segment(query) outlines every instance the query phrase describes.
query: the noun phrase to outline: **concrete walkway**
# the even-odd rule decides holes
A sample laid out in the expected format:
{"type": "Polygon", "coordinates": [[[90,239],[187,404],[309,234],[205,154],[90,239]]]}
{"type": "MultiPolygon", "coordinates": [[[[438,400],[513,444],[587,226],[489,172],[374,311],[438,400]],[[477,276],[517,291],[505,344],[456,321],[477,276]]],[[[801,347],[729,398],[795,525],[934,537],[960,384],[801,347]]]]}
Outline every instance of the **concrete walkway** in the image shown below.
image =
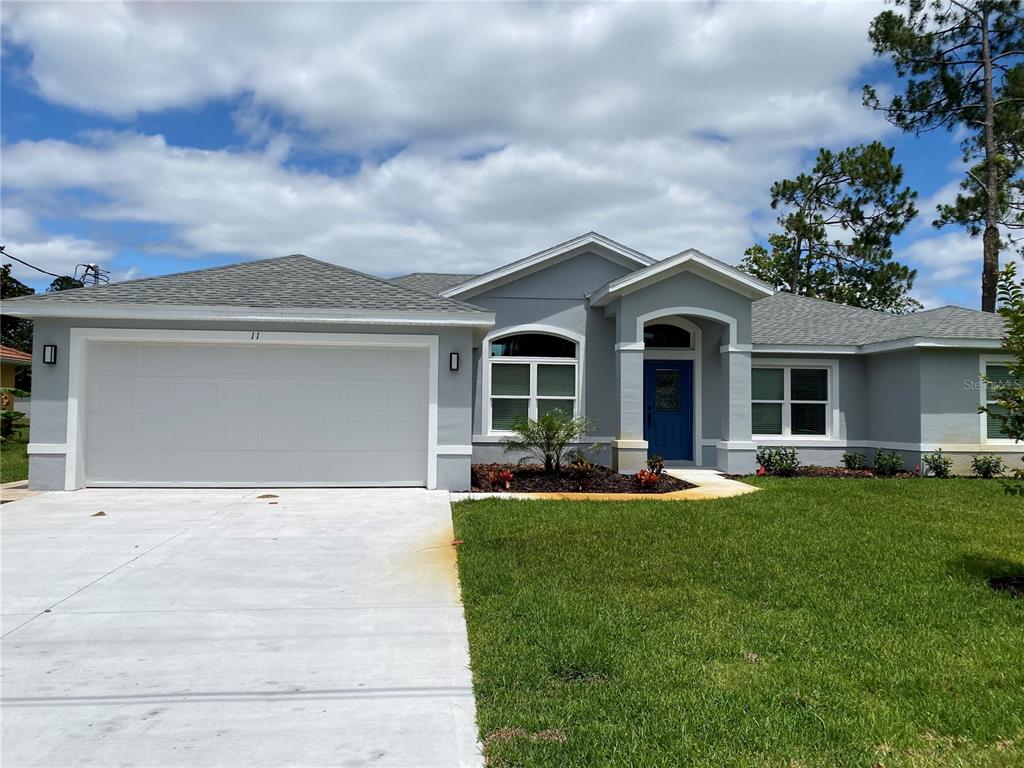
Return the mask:
{"type": "Polygon", "coordinates": [[[697,486],[684,492],[692,499],[712,499],[733,497],[759,491],[757,487],[729,478],[714,470],[666,468],[665,472],[672,476],[697,486]]]}
{"type": "Polygon", "coordinates": [[[389,766],[407,768],[480,766],[465,626],[457,585],[448,494],[418,490],[91,490],[45,494],[0,506],[2,542],[2,766],[389,766]]]}

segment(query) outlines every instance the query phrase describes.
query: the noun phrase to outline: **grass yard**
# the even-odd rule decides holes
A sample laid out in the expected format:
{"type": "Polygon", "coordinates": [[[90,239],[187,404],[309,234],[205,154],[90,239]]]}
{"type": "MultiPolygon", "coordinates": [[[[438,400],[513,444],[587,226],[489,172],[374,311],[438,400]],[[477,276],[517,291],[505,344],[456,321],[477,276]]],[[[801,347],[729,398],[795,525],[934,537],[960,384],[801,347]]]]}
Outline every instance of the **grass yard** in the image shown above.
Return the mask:
{"type": "Polygon", "coordinates": [[[28,461],[27,448],[29,436],[28,427],[22,427],[15,430],[14,435],[0,443],[0,482],[4,483],[22,480],[28,478],[28,461]]]}
{"type": "Polygon", "coordinates": [[[989,589],[986,578],[1024,570],[1024,499],[1005,495],[996,481],[762,479],[762,493],[710,502],[522,502],[487,500],[459,503],[454,512],[464,602],[466,607],[481,736],[490,766],[704,766],[1003,767],[1024,765],[1024,601],[989,589]]]}

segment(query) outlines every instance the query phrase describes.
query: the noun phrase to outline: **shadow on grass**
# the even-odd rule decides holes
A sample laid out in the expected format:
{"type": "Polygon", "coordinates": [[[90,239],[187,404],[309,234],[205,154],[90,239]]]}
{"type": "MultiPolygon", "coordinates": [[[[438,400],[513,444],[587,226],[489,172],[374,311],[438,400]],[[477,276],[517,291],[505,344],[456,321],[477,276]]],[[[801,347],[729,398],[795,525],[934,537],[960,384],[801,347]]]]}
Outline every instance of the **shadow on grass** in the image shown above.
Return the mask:
{"type": "Polygon", "coordinates": [[[973,582],[982,581],[993,590],[1008,593],[1011,597],[1024,598],[1024,564],[1003,558],[976,553],[970,553],[950,562],[950,574],[973,582]]]}

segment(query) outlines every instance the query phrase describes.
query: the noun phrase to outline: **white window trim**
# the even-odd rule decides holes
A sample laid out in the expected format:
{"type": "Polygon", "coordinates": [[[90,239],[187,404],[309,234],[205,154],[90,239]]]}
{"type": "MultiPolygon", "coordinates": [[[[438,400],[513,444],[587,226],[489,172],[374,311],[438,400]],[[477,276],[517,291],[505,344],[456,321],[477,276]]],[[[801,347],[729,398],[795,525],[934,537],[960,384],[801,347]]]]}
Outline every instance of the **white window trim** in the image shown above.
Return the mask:
{"type": "MultiPolygon", "coordinates": [[[[985,406],[988,402],[987,392],[988,388],[984,378],[987,374],[987,366],[992,365],[1001,365],[1006,366],[1014,361],[1009,355],[980,355],[979,364],[979,406],[985,406]]],[[[979,412],[980,445],[985,446],[1008,446],[1017,445],[1018,441],[1011,438],[989,438],[987,427],[987,413],[979,412]]]]}
{"type": "Polygon", "coordinates": [[[529,396],[497,395],[498,399],[529,399],[528,418],[536,419],[536,404],[538,399],[566,400],[571,398],[560,396],[536,396],[536,383],[537,365],[542,364],[576,365],[574,407],[574,416],[578,417],[585,414],[584,392],[585,348],[585,337],[572,331],[548,325],[530,324],[508,327],[493,331],[484,338],[481,344],[482,369],[481,384],[482,417],[484,424],[484,435],[500,437],[512,434],[510,430],[495,430],[492,426],[492,405],[491,382],[491,366],[497,364],[530,364],[530,392],[529,396]],[[496,339],[523,333],[541,333],[563,338],[575,342],[577,353],[575,358],[547,357],[523,357],[491,358],[491,343],[496,339]]]}
{"type": "Polygon", "coordinates": [[[774,441],[780,443],[800,443],[815,442],[820,444],[836,442],[841,442],[840,426],[838,361],[833,359],[759,359],[751,362],[751,369],[760,368],[783,369],[784,374],[783,387],[784,400],[755,400],[751,390],[751,403],[782,403],[782,434],[761,434],[751,433],[751,441],[774,441]],[[789,406],[795,403],[819,403],[823,401],[791,400],[790,395],[791,369],[826,369],[828,397],[826,403],[825,435],[793,435],[791,429],[791,410],[789,406]]]}

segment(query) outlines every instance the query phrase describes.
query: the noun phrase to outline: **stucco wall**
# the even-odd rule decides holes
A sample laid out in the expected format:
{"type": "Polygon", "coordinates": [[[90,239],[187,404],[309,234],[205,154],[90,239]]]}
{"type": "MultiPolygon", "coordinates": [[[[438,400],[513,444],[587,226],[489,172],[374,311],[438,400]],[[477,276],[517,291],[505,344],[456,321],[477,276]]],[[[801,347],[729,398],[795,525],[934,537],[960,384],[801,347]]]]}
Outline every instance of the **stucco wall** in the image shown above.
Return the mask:
{"type": "MultiPolygon", "coordinates": [[[[467,299],[470,303],[495,312],[495,325],[492,332],[523,325],[543,325],[585,336],[584,415],[594,422],[594,436],[614,436],[618,409],[614,391],[609,377],[614,368],[615,329],[613,320],[605,316],[603,310],[590,308],[585,296],[610,280],[624,275],[631,270],[592,253],[584,253],[569,260],[546,268],[467,299]]],[[[484,432],[483,410],[487,396],[482,390],[483,351],[477,348],[473,354],[474,390],[473,434],[480,437],[484,432]]],[[[515,460],[492,441],[477,440],[474,449],[474,461],[496,461],[515,460]]]]}
{"type": "Polygon", "coordinates": [[[921,440],[921,376],[920,353],[913,349],[868,356],[867,361],[867,401],[870,405],[868,412],[868,439],[872,441],[919,444],[921,440]]]}
{"type": "MultiPolygon", "coordinates": [[[[68,365],[71,327],[241,331],[246,333],[252,330],[311,333],[375,333],[421,335],[436,335],[438,339],[439,368],[437,372],[438,420],[437,445],[469,448],[472,433],[471,406],[472,371],[468,363],[472,358],[473,331],[467,328],[429,328],[409,326],[367,326],[285,323],[223,323],[86,321],[39,319],[34,322],[33,409],[29,441],[36,444],[63,444],[66,440],[68,381],[68,365]],[[58,348],[57,362],[54,366],[41,364],[43,344],[56,344],[58,348]],[[459,352],[463,364],[458,372],[448,371],[449,352],[459,352]]],[[[30,455],[30,486],[41,490],[64,488],[64,456],[30,455]]],[[[469,485],[469,455],[439,455],[437,477],[438,488],[461,490],[469,485]]]]}

